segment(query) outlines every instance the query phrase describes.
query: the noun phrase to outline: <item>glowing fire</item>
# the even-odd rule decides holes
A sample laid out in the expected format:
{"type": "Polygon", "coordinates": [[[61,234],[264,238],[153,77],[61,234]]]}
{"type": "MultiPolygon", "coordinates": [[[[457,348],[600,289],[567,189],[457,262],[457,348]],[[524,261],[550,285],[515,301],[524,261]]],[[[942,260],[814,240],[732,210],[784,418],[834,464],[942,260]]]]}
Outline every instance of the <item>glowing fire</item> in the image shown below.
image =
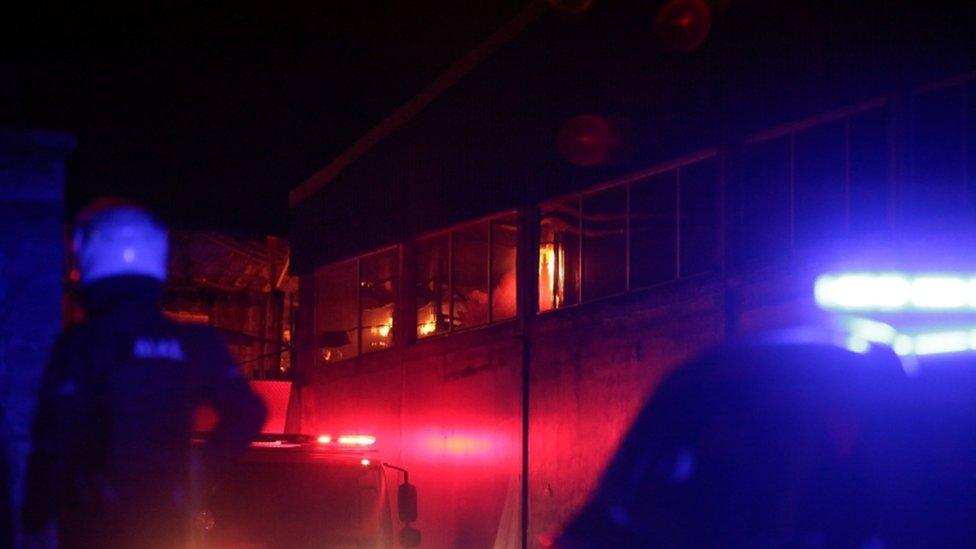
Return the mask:
{"type": "Polygon", "coordinates": [[[437,327],[436,318],[432,313],[426,320],[418,325],[418,331],[419,335],[424,336],[428,335],[436,331],[437,327]]]}
{"type": "Polygon", "coordinates": [[[565,273],[565,252],[562,247],[554,243],[540,244],[539,261],[539,310],[548,310],[559,307],[564,303],[565,273]]]}
{"type": "Polygon", "coordinates": [[[385,338],[389,336],[391,332],[393,324],[393,321],[392,317],[388,317],[384,322],[378,326],[374,326],[372,329],[373,333],[381,337],[385,338]]]}

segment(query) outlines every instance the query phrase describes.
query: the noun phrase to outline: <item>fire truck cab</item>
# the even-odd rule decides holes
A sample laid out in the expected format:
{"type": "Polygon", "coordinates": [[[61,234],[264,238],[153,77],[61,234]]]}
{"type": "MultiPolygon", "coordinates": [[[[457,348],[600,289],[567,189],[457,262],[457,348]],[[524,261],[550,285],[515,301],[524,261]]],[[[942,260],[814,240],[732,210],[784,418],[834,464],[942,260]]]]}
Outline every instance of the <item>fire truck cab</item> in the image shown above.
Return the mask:
{"type": "Polygon", "coordinates": [[[408,524],[417,518],[416,490],[409,482],[407,471],[382,462],[370,448],[375,441],[375,437],[364,435],[329,436],[291,435],[265,435],[252,442],[249,452],[224,479],[210,491],[196,520],[196,529],[202,546],[208,549],[288,549],[332,548],[369,549],[419,546],[421,533],[408,524]],[[394,506],[398,509],[397,517],[405,526],[394,536],[394,506]],[[401,475],[403,480],[396,489],[390,489],[401,475]]]}

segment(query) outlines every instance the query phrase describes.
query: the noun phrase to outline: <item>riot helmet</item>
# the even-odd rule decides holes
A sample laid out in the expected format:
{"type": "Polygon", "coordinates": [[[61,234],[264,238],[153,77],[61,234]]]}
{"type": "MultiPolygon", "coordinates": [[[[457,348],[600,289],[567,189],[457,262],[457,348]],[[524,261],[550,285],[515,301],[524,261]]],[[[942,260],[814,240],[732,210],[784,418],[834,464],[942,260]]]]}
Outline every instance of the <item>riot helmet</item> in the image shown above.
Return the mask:
{"type": "Polygon", "coordinates": [[[139,275],[151,277],[161,282],[166,280],[168,251],[168,236],[164,227],[148,210],[136,204],[117,198],[100,198],[88,205],[77,216],[73,234],[72,249],[76,256],[81,282],[84,286],[109,277],[124,275],[139,275]]]}

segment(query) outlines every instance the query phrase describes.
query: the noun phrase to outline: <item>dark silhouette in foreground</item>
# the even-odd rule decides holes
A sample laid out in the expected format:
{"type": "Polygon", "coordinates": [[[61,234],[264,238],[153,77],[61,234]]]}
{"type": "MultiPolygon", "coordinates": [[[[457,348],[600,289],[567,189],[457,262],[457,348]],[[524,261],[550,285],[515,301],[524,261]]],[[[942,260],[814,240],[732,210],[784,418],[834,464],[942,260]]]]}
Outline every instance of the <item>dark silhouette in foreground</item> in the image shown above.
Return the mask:
{"type": "Polygon", "coordinates": [[[908,375],[889,347],[874,347],[861,354],[831,344],[777,340],[731,344],[708,353],[675,371],[643,410],[612,461],[592,499],[564,531],[557,547],[970,547],[976,538],[976,459],[976,359],[966,354],[921,360],[916,375],[908,375]]]}
{"type": "Polygon", "coordinates": [[[61,547],[124,548],[179,548],[188,538],[191,517],[204,489],[240,456],[263,422],[264,409],[215,333],[207,328],[178,325],[165,318],[158,307],[166,266],[166,234],[144,210],[128,205],[114,203],[88,211],[80,218],[73,249],[78,256],[87,321],[66,331],[55,343],[42,383],[33,433],[34,445],[29,464],[24,521],[25,531],[35,535],[55,523],[61,547]],[[206,445],[192,453],[193,415],[201,405],[209,405],[219,413],[220,421],[206,445]]]}

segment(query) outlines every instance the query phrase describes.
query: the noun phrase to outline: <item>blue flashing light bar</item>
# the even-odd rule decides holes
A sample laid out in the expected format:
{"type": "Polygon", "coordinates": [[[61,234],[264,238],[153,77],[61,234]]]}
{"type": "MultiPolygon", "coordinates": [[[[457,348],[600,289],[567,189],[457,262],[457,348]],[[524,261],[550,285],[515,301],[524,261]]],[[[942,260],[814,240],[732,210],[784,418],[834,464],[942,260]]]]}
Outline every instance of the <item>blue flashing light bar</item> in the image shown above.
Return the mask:
{"type": "Polygon", "coordinates": [[[976,327],[961,327],[914,333],[903,333],[886,324],[862,318],[850,318],[845,324],[849,332],[845,346],[853,352],[862,353],[869,352],[871,343],[888,345],[900,356],[922,356],[976,351],[976,327]]]}
{"type": "Polygon", "coordinates": [[[923,333],[912,335],[902,334],[896,337],[893,347],[894,351],[901,356],[914,355],[919,356],[976,351],[976,330],[953,330],[949,331],[923,333]]]}
{"type": "Polygon", "coordinates": [[[815,284],[815,300],[820,307],[827,310],[895,312],[906,311],[924,312],[951,311],[976,311],[976,275],[911,274],[899,273],[833,273],[819,276],[815,284]]]}
{"type": "Polygon", "coordinates": [[[968,326],[945,327],[921,332],[901,332],[885,323],[863,318],[852,317],[844,319],[843,325],[849,333],[844,344],[849,351],[863,354],[869,352],[872,344],[889,345],[896,354],[903,357],[935,355],[976,351],[976,325],[968,326]]]}

